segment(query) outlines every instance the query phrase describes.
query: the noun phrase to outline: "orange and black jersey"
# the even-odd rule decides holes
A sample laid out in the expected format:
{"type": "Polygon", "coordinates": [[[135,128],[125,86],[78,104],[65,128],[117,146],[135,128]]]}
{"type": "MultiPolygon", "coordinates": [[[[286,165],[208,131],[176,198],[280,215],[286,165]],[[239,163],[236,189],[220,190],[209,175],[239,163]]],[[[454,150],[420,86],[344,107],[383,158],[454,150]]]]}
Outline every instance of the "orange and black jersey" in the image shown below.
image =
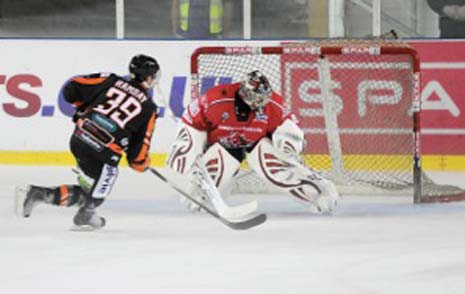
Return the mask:
{"type": "Polygon", "coordinates": [[[121,154],[123,150],[126,152],[128,161],[132,167],[138,170],[138,165],[142,165],[147,161],[151,138],[154,128],[156,116],[156,106],[143,87],[136,82],[126,80],[118,75],[107,73],[100,73],[75,77],[66,83],[63,89],[65,100],[75,105],[76,111],[73,120],[91,141],[89,144],[99,145],[109,149],[116,153],[121,154]]]}

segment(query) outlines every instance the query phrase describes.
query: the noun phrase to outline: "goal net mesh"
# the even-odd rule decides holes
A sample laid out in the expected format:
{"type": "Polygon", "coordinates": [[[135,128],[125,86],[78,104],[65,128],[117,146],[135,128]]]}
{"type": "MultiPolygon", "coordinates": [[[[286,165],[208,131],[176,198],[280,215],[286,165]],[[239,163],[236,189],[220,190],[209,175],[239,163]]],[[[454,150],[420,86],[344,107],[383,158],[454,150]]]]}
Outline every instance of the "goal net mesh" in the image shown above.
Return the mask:
{"type": "MultiPolygon", "coordinates": [[[[436,184],[421,171],[419,162],[415,162],[415,152],[419,147],[419,129],[415,130],[414,125],[419,123],[419,101],[418,60],[413,49],[401,42],[371,41],[343,41],[339,40],[273,47],[254,48],[250,47],[223,47],[199,48],[192,56],[192,93],[194,97],[202,94],[214,85],[239,81],[246,73],[258,69],[267,76],[274,91],[282,95],[288,108],[296,115],[305,134],[307,144],[303,155],[305,164],[318,171],[324,176],[334,181],[342,194],[380,193],[385,194],[412,194],[415,187],[418,194],[416,202],[440,201],[464,197],[464,191],[456,187],[436,184]]],[[[236,179],[235,192],[272,192],[273,190],[245,168],[236,179]]]]}

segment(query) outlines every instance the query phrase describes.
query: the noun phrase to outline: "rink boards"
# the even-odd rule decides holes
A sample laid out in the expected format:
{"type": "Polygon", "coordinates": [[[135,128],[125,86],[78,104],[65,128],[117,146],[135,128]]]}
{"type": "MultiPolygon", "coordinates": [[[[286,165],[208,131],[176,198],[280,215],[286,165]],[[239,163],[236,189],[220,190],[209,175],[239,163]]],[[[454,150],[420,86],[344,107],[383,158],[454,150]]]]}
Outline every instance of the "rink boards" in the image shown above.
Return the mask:
{"type": "MultiPolygon", "coordinates": [[[[0,140],[0,164],[25,165],[73,165],[74,161],[67,151],[69,136],[73,128],[70,118],[72,110],[59,95],[60,89],[68,78],[80,74],[107,71],[123,74],[127,73],[127,63],[130,57],[141,52],[156,56],[162,67],[161,91],[165,99],[160,99],[160,93],[155,93],[154,99],[161,105],[169,104],[171,110],[178,118],[189,99],[189,70],[190,54],[196,47],[209,45],[240,46],[269,46],[278,45],[279,41],[164,41],[68,40],[1,40],[1,41],[0,54],[10,57],[1,61],[0,72],[0,119],[2,126],[4,140],[0,140]]],[[[421,119],[423,132],[422,141],[423,167],[427,169],[456,171],[465,170],[465,151],[462,147],[465,143],[465,102],[461,97],[464,90],[463,81],[465,77],[465,41],[419,41],[413,43],[417,48],[422,59],[422,89],[423,111],[421,119]],[[436,54],[440,45],[442,54],[436,54]]],[[[169,146],[176,128],[175,122],[162,110],[162,115],[158,120],[152,143],[152,162],[154,166],[162,166],[169,146]]],[[[393,154],[361,154],[348,155],[349,159],[367,163],[359,168],[376,169],[376,157],[383,158],[400,156],[393,154]]],[[[409,156],[403,156],[402,160],[410,161],[409,156]]],[[[322,157],[327,155],[313,154],[322,157]]]]}

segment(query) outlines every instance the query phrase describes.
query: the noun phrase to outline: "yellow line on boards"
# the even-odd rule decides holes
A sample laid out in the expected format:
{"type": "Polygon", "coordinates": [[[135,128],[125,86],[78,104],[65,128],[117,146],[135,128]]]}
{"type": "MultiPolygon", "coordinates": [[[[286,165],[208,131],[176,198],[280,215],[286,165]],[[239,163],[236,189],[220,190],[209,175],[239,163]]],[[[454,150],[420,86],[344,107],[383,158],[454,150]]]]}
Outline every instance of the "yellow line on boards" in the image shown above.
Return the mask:
{"type": "MultiPolygon", "coordinates": [[[[75,160],[70,152],[60,151],[0,151],[0,164],[7,165],[16,165],[45,166],[71,166],[76,164],[75,160]]],[[[150,153],[151,161],[151,165],[159,167],[163,166],[166,158],[166,154],[162,153],[150,153]]],[[[127,166],[127,162],[125,158],[121,158],[121,166],[127,166]]]]}
{"type": "MultiPolygon", "coordinates": [[[[0,151],[0,165],[7,165],[46,166],[71,166],[75,165],[75,160],[70,152],[62,151],[0,151]]],[[[364,170],[407,171],[412,168],[412,157],[404,155],[343,155],[344,168],[348,170],[364,170]]],[[[444,171],[465,171],[465,155],[424,155],[422,158],[422,165],[425,170],[444,171]]],[[[306,164],[316,169],[323,169],[327,170],[331,169],[331,161],[329,155],[315,154],[317,155],[305,155],[304,158],[306,164]]],[[[151,153],[151,165],[155,167],[160,167],[164,166],[167,154],[165,153],[151,153]]],[[[124,157],[121,161],[121,166],[128,166],[124,157]]]]}

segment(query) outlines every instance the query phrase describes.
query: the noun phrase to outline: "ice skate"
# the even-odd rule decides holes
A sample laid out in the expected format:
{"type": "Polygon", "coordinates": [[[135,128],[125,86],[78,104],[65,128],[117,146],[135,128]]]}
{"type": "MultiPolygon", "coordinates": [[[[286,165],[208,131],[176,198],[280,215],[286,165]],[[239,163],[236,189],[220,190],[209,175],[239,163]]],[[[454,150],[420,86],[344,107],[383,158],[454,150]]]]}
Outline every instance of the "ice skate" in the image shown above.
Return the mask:
{"type": "Polygon", "coordinates": [[[105,226],[106,222],[105,218],[98,215],[93,204],[89,205],[85,205],[80,207],[73,219],[74,225],[73,230],[82,231],[91,231],[100,229],[105,226]]]}
{"type": "Polygon", "coordinates": [[[15,189],[15,211],[18,216],[26,218],[30,216],[35,206],[42,202],[44,203],[47,202],[48,196],[47,190],[46,188],[29,185],[25,186],[20,186],[15,189]]]}

